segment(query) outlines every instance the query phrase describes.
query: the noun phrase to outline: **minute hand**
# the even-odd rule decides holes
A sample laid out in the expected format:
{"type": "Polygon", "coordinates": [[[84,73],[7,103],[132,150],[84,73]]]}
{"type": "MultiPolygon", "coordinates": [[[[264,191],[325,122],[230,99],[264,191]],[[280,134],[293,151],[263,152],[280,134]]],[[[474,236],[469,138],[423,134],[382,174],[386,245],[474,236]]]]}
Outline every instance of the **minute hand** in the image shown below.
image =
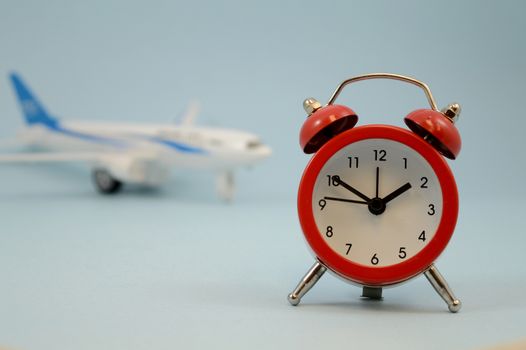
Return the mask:
{"type": "Polygon", "coordinates": [[[384,203],[385,204],[392,200],[403,193],[408,190],[412,187],[410,183],[408,182],[399,188],[383,198],[382,200],[384,203]]]}
{"type": "Polygon", "coordinates": [[[368,202],[356,200],[346,199],[346,198],[328,197],[326,196],[322,199],[329,200],[338,201],[342,202],[346,202],[360,204],[368,204],[368,202]]]}
{"type": "Polygon", "coordinates": [[[333,181],[334,181],[346,189],[363,199],[368,202],[372,201],[371,200],[371,199],[362,193],[343,181],[338,177],[337,176],[333,176],[333,181]]]}

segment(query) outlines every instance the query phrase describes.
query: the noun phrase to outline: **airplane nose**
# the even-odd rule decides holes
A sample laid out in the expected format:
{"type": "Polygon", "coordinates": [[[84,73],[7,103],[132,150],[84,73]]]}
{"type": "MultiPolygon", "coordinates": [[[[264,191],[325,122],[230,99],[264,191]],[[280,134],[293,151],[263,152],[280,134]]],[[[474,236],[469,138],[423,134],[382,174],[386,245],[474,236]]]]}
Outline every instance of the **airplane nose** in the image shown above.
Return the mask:
{"type": "Polygon", "coordinates": [[[270,147],[266,145],[262,145],[257,149],[257,153],[261,160],[262,159],[269,157],[272,153],[272,151],[270,147]]]}

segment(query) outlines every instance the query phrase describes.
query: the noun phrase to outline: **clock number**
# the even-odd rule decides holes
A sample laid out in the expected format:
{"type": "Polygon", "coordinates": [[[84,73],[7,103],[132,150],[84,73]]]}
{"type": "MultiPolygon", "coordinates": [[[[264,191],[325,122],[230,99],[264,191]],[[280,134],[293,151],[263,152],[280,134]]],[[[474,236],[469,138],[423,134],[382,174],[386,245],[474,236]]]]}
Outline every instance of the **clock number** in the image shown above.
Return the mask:
{"type": "Polygon", "coordinates": [[[333,227],[331,226],[327,226],[326,232],[326,236],[329,238],[333,236],[333,227]]]}
{"type": "Polygon", "coordinates": [[[419,234],[418,240],[420,240],[424,242],[426,241],[425,230],[423,230],[420,235],[419,234]]]}
{"type": "Polygon", "coordinates": [[[350,156],[352,157],[348,157],[349,161],[349,168],[353,168],[353,164],[355,164],[355,168],[358,168],[359,164],[359,159],[358,157],[354,157],[350,156]]]}
{"type": "Polygon", "coordinates": [[[398,255],[400,259],[402,259],[406,258],[407,254],[405,250],[407,248],[405,247],[400,247],[399,251],[399,255],[398,255]]]}
{"type": "Polygon", "coordinates": [[[427,184],[428,182],[428,178],[426,177],[421,177],[421,179],[422,183],[420,187],[423,188],[428,188],[427,184]]]}
{"type": "Polygon", "coordinates": [[[318,203],[320,207],[320,210],[323,210],[326,205],[326,200],[322,199],[318,201],[318,203]]]}
{"type": "Polygon", "coordinates": [[[433,216],[435,213],[435,208],[434,204],[429,204],[429,209],[427,213],[429,214],[427,215],[433,216]]]}
{"type": "Polygon", "coordinates": [[[371,262],[373,265],[377,265],[379,262],[379,260],[375,253],[371,259],[371,262]]]}
{"type": "Polygon", "coordinates": [[[383,150],[374,150],[375,156],[375,161],[386,161],[386,151],[382,149],[383,150]]]}
{"type": "Polygon", "coordinates": [[[404,163],[404,169],[407,169],[407,158],[405,157],[403,157],[404,163]]]}
{"type": "Polygon", "coordinates": [[[348,248],[347,247],[346,255],[348,255],[351,249],[352,245],[351,243],[347,243],[346,245],[348,248]]]}
{"type": "Polygon", "coordinates": [[[338,180],[340,179],[339,176],[335,175],[334,176],[328,175],[327,174],[328,182],[328,186],[338,186],[339,184],[338,180]]]}

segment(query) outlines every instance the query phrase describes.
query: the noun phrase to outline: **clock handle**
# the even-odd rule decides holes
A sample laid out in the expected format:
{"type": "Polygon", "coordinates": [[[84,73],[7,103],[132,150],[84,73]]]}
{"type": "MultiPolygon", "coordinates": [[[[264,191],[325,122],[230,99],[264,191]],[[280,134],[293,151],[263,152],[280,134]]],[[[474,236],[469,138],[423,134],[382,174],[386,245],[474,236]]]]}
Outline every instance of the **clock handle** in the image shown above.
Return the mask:
{"type": "Polygon", "coordinates": [[[304,109],[309,115],[300,132],[300,144],[304,152],[308,154],[317,152],[325,143],[335,136],[354,127],[358,120],[356,113],[346,106],[333,104],[345,86],[362,80],[381,79],[388,79],[400,81],[414,85],[423,89],[431,109],[419,109],[412,112],[403,119],[411,130],[422,138],[447,158],[454,159],[458,156],[461,146],[460,135],[454,124],[458,119],[461,111],[459,103],[452,103],[440,111],[428,86],[424,83],[411,77],[389,73],[371,73],[350,78],[342,82],[336,89],[326,105],[322,106],[316,99],[309,98],[304,101],[304,109]]]}
{"type": "Polygon", "coordinates": [[[433,263],[424,273],[426,277],[437,292],[447,304],[450,312],[455,313],[460,310],[462,305],[460,301],[456,298],[448,284],[444,278],[437,269],[433,263]]]}
{"type": "Polygon", "coordinates": [[[324,108],[331,107],[345,86],[362,80],[381,79],[388,79],[400,81],[414,85],[422,89],[426,96],[431,109],[419,109],[410,113],[404,119],[407,125],[410,129],[429,143],[438,151],[447,158],[454,159],[458,156],[461,146],[461,142],[460,135],[454,124],[458,120],[461,110],[459,103],[452,103],[440,111],[428,86],[424,83],[411,77],[389,73],[371,73],[350,78],[342,82],[335,91],[324,108]]]}
{"type": "Polygon", "coordinates": [[[415,85],[419,87],[423,90],[432,109],[436,111],[440,111],[439,110],[436,103],[428,86],[424,83],[420,81],[410,77],[396,74],[388,73],[372,73],[353,77],[343,81],[337,88],[328,102],[327,105],[332,105],[341,92],[345,86],[359,81],[375,79],[388,79],[401,81],[415,85]]]}

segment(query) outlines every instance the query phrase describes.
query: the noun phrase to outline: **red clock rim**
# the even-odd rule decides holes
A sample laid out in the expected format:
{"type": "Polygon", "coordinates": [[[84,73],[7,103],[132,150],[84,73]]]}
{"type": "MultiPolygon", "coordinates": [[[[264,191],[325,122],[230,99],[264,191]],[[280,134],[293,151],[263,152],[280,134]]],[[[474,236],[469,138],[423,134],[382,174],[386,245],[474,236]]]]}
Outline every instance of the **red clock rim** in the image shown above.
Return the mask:
{"type": "Polygon", "coordinates": [[[453,233],[458,215],[458,193],[452,172],[443,157],[426,142],[414,133],[398,127],[387,125],[367,125],[350,129],[335,137],[321,148],[311,159],[304,172],[298,189],[298,213],[301,226],[307,241],[317,258],[330,269],[342,277],[364,285],[378,286],[394,284],[406,280],[419,274],[429,267],[438,257],[446,247],[453,233]],[[332,250],[324,240],[316,225],[312,208],[312,196],[316,179],[323,166],[335,153],[348,144],[371,138],[387,139],[399,142],[413,149],[426,159],[436,174],[441,187],[443,202],[442,216],[434,236],[418,254],[398,264],[382,267],[370,267],[352,262],[342,257],[332,250]]]}

